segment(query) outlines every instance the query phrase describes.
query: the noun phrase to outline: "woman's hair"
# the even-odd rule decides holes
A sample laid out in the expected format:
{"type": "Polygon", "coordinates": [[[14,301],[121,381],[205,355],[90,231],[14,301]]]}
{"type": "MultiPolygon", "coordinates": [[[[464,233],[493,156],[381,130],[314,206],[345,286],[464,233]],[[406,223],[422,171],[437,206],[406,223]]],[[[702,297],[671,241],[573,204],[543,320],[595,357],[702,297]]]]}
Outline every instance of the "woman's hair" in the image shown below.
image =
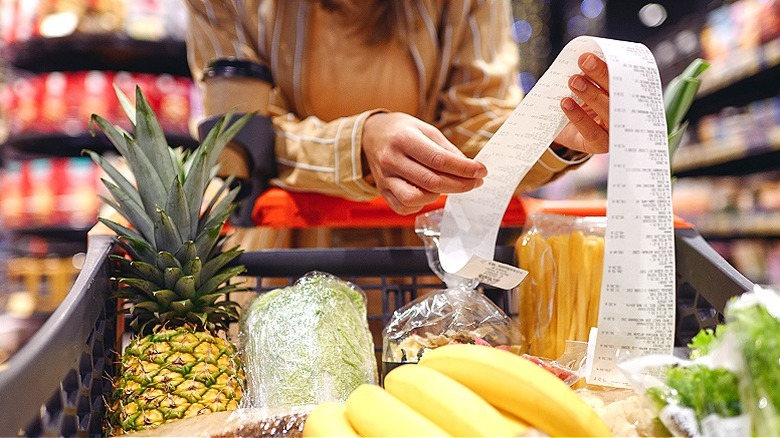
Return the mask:
{"type": "Polygon", "coordinates": [[[310,0],[314,2],[319,2],[323,9],[338,14],[348,23],[352,23],[356,34],[362,36],[368,45],[376,45],[385,43],[394,39],[403,40],[410,26],[407,19],[407,10],[415,0],[374,0],[370,8],[364,7],[368,0],[310,0]]]}

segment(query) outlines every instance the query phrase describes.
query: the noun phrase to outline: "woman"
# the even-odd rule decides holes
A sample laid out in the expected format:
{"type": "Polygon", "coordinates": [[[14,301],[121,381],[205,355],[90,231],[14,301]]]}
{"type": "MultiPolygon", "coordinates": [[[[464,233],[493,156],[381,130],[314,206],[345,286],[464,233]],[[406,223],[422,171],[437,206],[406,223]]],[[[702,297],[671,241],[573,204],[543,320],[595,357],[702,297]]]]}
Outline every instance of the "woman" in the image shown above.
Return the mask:
{"type": "MultiPolygon", "coordinates": [[[[191,17],[187,49],[193,77],[202,85],[206,117],[217,116],[231,109],[271,116],[274,132],[273,157],[260,153],[261,134],[247,134],[270,129],[259,115],[236,139],[224,158],[225,170],[242,178],[258,177],[256,169],[275,159],[277,175],[272,184],[291,190],[318,192],[356,200],[369,200],[381,195],[398,214],[413,214],[445,193],[464,192],[481,185],[487,169],[472,159],[522,99],[517,82],[518,50],[510,35],[511,15],[509,0],[259,0],[231,1],[187,0],[191,17]],[[240,61],[240,69],[218,70],[212,66],[240,61]]],[[[583,107],[568,97],[560,103],[570,122],[519,185],[518,192],[534,189],[583,163],[592,154],[608,151],[608,81],[606,64],[592,54],[584,54],[578,62],[584,73],[570,77],[569,86],[584,103],[583,107]]]]}

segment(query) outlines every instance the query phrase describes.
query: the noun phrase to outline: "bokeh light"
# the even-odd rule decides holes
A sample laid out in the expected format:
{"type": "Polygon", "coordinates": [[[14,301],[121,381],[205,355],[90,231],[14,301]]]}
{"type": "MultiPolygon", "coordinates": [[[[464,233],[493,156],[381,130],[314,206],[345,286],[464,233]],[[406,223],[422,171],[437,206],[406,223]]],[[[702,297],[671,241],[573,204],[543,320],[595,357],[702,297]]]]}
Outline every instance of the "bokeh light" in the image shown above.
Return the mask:
{"type": "Polygon", "coordinates": [[[571,37],[575,37],[579,36],[584,35],[588,32],[589,28],[589,23],[588,19],[581,15],[577,15],[570,18],[567,23],[567,32],[571,37]]]}
{"type": "Polygon", "coordinates": [[[531,24],[525,20],[518,20],[513,24],[512,29],[512,36],[515,42],[520,43],[525,43],[532,37],[533,31],[531,24]]]}
{"type": "Polygon", "coordinates": [[[667,15],[667,11],[662,5],[655,3],[648,3],[639,10],[638,15],[643,24],[648,27],[658,27],[666,21],[667,15]]]}
{"type": "Polygon", "coordinates": [[[581,2],[580,9],[584,16],[591,19],[598,17],[602,13],[604,9],[604,4],[602,0],[584,0],[581,2]]]}

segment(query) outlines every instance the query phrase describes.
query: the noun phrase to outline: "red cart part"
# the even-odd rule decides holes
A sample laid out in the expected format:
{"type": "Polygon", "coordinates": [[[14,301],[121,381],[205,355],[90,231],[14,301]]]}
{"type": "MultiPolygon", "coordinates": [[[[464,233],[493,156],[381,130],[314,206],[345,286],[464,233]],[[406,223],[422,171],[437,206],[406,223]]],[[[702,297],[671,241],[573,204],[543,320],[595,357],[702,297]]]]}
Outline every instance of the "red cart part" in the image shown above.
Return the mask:
{"type": "MultiPolygon", "coordinates": [[[[427,206],[420,212],[409,215],[399,215],[392,210],[383,198],[377,198],[369,202],[353,201],[319,194],[291,192],[276,188],[268,190],[259,197],[254,205],[252,215],[255,225],[274,228],[353,227],[376,228],[413,227],[415,218],[418,214],[444,207],[446,196],[442,196],[434,203],[427,206]]],[[[525,197],[515,197],[509,202],[502,224],[509,227],[522,227],[528,214],[538,212],[583,216],[606,216],[606,200],[575,200],[554,201],[525,197]]],[[[694,228],[691,224],[675,216],[675,228],[694,228]]]]}

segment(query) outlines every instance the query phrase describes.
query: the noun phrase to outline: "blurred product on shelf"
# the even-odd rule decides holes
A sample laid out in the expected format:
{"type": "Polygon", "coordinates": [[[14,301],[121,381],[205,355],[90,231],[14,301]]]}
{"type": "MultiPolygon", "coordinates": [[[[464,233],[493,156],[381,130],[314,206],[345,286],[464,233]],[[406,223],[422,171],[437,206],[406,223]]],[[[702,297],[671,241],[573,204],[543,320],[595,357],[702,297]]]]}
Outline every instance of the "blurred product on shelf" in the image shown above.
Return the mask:
{"type": "Polygon", "coordinates": [[[33,254],[21,257],[13,257],[4,262],[5,276],[7,280],[0,288],[0,363],[4,362],[25,344],[47,319],[67,295],[83,263],[84,253],[79,253],[74,256],[65,257],[52,254],[37,256],[33,254]]]}
{"type": "Polygon", "coordinates": [[[719,61],[740,55],[742,51],[755,48],[780,36],[780,0],[741,0],[716,8],[708,13],[706,22],[701,31],[701,44],[702,54],[711,61],[719,61]]]}
{"type": "Polygon", "coordinates": [[[743,176],[715,176],[677,179],[673,196],[676,213],[695,224],[699,230],[719,253],[755,283],[769,285],[780,285],[780,241],[776,240],[780,235],[780,171],[769,171],[743,176]]]}
{"type": "Polygon", "coordinates": [[[707,93],[748,74],[754,74],[759,70],[780,64],[780,0],[741,0],[717,8],[709,12],[700,33],[700,44],[703,57],[712,63],[712,70],[706,74],[705,84],[702,88],[702,93],[707,93]]]}
{"type": "Polygon", "coordinates": [[[75,263],[82,258],[83,254],[71,257],[64,257],[53,255],[42,257],[36,257],[28,256],[9,259],[7,263],[9,285],[17,285],[17,290],[10,292],[15,293],[23,292],[27,295],[32,311],[42,313],[52,313],[67,294],[79,270],[75,263]]]}
{"type": "Polygon", "coordinates": [[[95,113],[104,114],[106,119],[127,129],[131,128],[114,94],[113,87],[114,83],[127,94],[131,96],[136,85],[144,91],[166,134],[188,136],[190,119],[197,116],[199,94],[193,82],[188,78],[165,75],[102,71],[80,71],[75,72],[54,72],[28,76],[20,76],[10,80],[3,88],[0,98],[1,111],[7,116],[8,133],[11,137],[22,135],[58,135],[76,136],[88,133],[90,116],[95,113]]]}
{"type": "Polygon", "coordinates": [[[0,198],[0,219],[5,226],[11,229],[21,229],[63,227],[70,229],[86,229],[95,224],[101,203],[99,198],[101,170],[85,157],[71,158],[43,158],[24,161],[9,161],[0,172],[0,185],[3,189],[3,194],[0,198]]]}
{"type": "Polygon", "coordinates": [[[716,113],[702,116],[696,123],[688,143],[679,149],[671,162],[676,173],[685,173],[696,172],[703,168],[724,164],[740,159],[775,151],[780,151],[780,95],[754,101],[744,106],[728,106],[716,113]]]}
{"type": "Polygon", "coordinates": [[[22,42],[37,38],[57,38],[75,35],[117,34],[133,39],[146,41],[183,40],[186,26],[186,13],[180,0],[148,0],[138,1],[116,0],[80,1],[66,0],[0,0],[0,41],[7,43],[22,42]]]}
{"type": "Polygon", "coordinates": [[[775,128],[780,124],[780,95],[755,101],[746,106],[738,107],[729,106],[717,113],[702,117],[696,125],[697,142],[741,140],[748,144],[755,143],[761,144],[766,142],[765,131],[775,128]]]}
{"type": "MultiPolygon", "coordinates": [[[[715,224],[707,226],[708,218],[725,217],[729,214],[739,215],[739,219],[746,222],[757,221],[760,216],[780,213],[780,171],[768,171],[745,176],[717,176],[679,179],[676,183],[673,198],[677,214],[696,224],[703,233],[723,231],[717,229],[715,224]]],[[[768,223],[763,232],[780,235],[780,222],[774,221],[774,223],[768,223]]],[[[739,226],[732,220],[732,225],[727,228],[735,229],[739,226]]],[[[747,224],[741,224],[744,229],[750,229],[747,224]]],[[[756,232],[762,231],[756,228],[756,232]]]]}

